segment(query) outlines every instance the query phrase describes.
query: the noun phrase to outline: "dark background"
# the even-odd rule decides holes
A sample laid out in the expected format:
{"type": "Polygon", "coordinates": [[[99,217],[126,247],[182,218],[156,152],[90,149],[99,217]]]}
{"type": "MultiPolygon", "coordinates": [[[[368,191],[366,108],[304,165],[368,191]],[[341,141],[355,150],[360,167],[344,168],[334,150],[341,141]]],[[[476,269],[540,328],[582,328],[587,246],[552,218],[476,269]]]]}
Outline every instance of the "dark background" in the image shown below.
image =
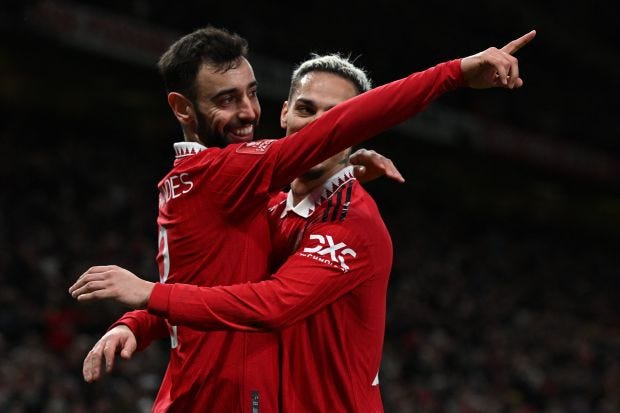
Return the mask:
{"type": "Polygon", "coordinates": [[[89,386],[81,380],[81,362],[92,345],[124,309],[112,304],[76,305],[65,292],[72,281],[91,265],[115,263],[156,280],[156,184],[172,163],[172,142],[180,139],[180,129],[168,109],[154,63],[174,38],[210,23],[236,31],[249,40],[263,111],[259,137],[281,137],[277,119],[292,68],[311,53],[350,52],[377,85],[443,61],[498,46],[535,28],[539,36],[517,54],[525,86],[518,90],[457,90],[442,97],[417,118],[368,142],[365,146],[392,158],[408,181],[403,186],[383,179],[366,185],[380,207],[395,244],[395,260],[388,300],[388,320],[381,380],[386,412],[620,412],[620,329],[618,301],[620,206],[620,149],[616,97],[620,82],[620,54],[615,16],[607,3],[568,6],[562,2],[462,3],[386,1],[379,4],[336,2],[308,4],[136,1],[4,1],[0,9],[0,152],[0,233],[0,412],[148,412],[165,367],[168,343],[156,344],[130,362],[120,362],[111,376],[89,386]]]}

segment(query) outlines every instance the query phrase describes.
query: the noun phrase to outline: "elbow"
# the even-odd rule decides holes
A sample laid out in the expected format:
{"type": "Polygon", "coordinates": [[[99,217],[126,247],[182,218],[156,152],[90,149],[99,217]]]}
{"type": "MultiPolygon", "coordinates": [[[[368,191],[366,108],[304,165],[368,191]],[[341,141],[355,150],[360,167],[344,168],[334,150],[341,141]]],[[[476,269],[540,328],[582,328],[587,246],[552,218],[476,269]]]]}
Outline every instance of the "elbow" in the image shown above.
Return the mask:
{"type": "Polygon", "coordinates": [[[288,317],[284,314],[277,314],[269,314],[264,317],[259,323],[262,329],[271,331],[276,330],[280,330],[289,326],[291,323],[288,317]]]}

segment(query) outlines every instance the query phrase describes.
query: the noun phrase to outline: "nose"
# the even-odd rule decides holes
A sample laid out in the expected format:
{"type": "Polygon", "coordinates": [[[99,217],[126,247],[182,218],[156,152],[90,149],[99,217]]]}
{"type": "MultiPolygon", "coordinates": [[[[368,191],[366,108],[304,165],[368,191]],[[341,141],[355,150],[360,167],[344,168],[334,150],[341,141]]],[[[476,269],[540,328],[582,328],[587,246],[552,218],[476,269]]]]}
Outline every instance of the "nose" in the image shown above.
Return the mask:
{"type": "Polygon", "coordinates": [[[252,122],[258,118],[260,111],[260,107],[257,101],[246,96],[239,102],[239,115],[238,113],[239,118],[245,121],[252,122]]]}

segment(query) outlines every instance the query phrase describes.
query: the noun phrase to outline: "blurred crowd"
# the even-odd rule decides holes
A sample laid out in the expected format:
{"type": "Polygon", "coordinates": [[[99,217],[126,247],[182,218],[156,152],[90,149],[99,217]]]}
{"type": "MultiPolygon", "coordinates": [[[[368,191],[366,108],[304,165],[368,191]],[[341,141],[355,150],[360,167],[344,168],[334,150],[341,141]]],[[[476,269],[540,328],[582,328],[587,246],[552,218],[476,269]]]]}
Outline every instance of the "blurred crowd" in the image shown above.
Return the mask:
{"type": "Polygon", "coordinates": [[[488,412],[610,413],[620,411],[620,322],[617,298],[619,260],[614,254],[615,246],[595,237],[532,226],[478,222],[451,221],[440,215],[415,223],[416,233],[408,242],[396,241],[397,253],[389,302],[389,316],[382,371],[384,399],[388,412],[457,412],[461,413],[488,412]]]}
{"type": "Polygon", "coordinates": [[[154,347],[130,362],[119,363],[111,377],[97,384],[86,385],[81,376],[81,363],[87,352],[115,318],[126,309],[110,304],[77,305],[67,293],[68,285],[91,265],[111,263],[126,265],[141,274],[157,276],[153,258],[157,248],[152,236],[156,211],[154,185],[148,168],[135,167],[131,164],[148,151],[137,148],[129,157],[120,135],[115,137],[112,132],[89,133],[88,120],[82,125],[67,125],[43,114],[8,112],[13,116],[2,125],[0,147],[4,159],[0,167],[0,175],[5,184],[0,196],[0,274],[2,285],[0,292],[0,349],[2,353],[0,368],[0,411],[9,413],[28,412],[148,412],[166,363],[165,346],[154,347]]]}
{"type": "MultiPolygon", "coordinates": [[[[467,219],[458,213],[459,204],[432,210],[412,201],[407,208],[387,207],[382,210],[394,238],[395,260],[389,292],[387,332],[380,380],[386,413],[442,412],[469,413],[519,412],[613,413],[620,411],[620,322],[617,297],[619,258],[615,256],[617,246],[597,234],[497,220],[467,219]]],[[[86,384],[81,377],[82,360],[93,344],[125,309],[112,303],[76,304],[67,293],[70,283],[91,265],[118,264],[156,280],[156,182],[173,158],[170,143],[150,148],[131,141],[121,132],[78,125],[67,126],[41,114],[12,114],[2,127],[0,176],[3,184],[0,193],[0,328],[0,412],[12,413],[149,412],[167,361],[168,342],[158,343],[129,361],[118,361],[112,374],[93,384],[86,384]]]]}

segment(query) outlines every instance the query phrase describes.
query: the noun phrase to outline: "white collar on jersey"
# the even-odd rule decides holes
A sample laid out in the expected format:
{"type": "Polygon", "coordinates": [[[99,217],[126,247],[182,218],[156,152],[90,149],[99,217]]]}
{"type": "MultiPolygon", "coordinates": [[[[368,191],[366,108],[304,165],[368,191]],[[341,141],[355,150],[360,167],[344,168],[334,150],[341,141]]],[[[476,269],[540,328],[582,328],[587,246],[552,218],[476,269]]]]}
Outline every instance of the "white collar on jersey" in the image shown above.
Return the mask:
{"type": "Polygon", "coordinates": [[[201,151],[207,149],[207,147],[199,143],[195,142],[189,142],[186,141],[174,143],[175,156],[177,159],[196,154],[201,151]]]}
{"type": "Polygon", "coordinates": [[[293,206],[293,198],[292,191],[289,191],[287,195],[286,204],[285,208],[281,215],[281,219],[290,211],[291,211],[304,218],[308,218],[316,209],[320,204],[330,198],[341,186],[355,178],[354,177],[353,166],[348,166],[335,174],[326,181],[323,185],[316,188],[312,191],[301,201],[297,205],[293,206]]]}

